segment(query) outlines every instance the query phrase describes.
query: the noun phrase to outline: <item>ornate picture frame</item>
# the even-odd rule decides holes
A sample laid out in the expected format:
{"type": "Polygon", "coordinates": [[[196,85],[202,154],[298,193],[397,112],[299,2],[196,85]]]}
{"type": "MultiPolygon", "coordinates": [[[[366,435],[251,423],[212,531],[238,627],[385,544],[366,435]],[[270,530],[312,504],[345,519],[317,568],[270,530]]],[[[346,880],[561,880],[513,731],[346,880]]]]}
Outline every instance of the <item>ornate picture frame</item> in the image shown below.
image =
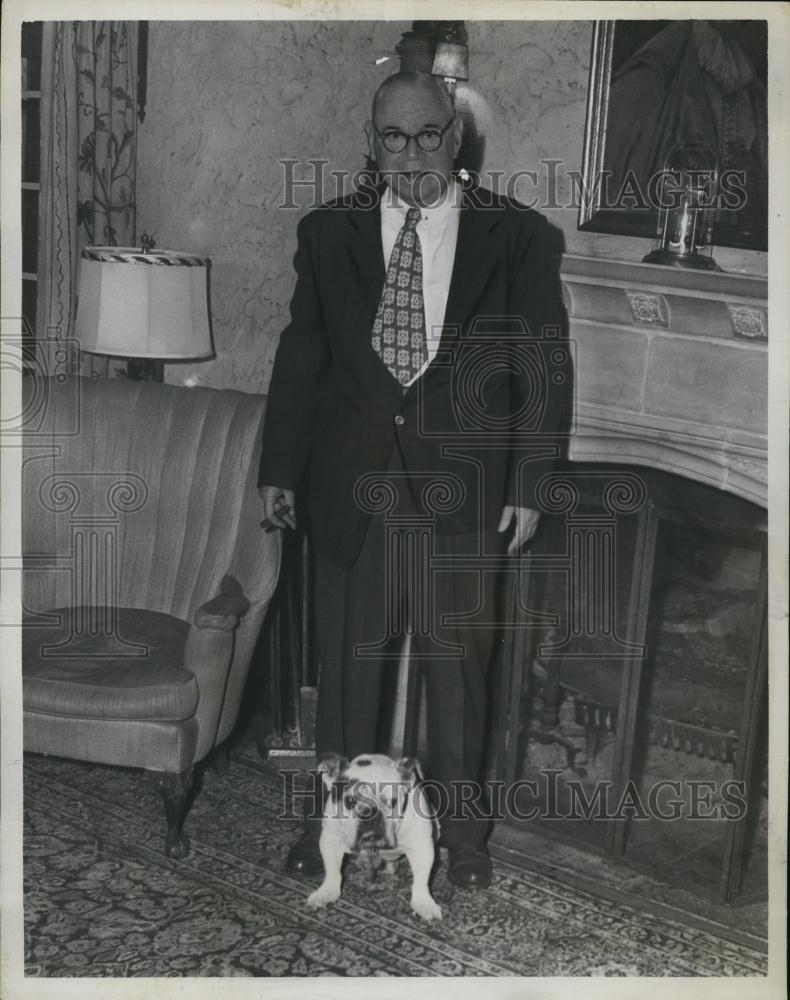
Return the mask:
{"type": "Polygon", "coordinates": [[[650,184],[671,145],[688,135],[701,136],[717,151],[722,199],[712,235],[714,245],[764,251],[768,247],[767,92],[767,22],[763,21],[597,21],[593,31],[578,228],[585,231],[654,238],[658,214],[650,184]]]}

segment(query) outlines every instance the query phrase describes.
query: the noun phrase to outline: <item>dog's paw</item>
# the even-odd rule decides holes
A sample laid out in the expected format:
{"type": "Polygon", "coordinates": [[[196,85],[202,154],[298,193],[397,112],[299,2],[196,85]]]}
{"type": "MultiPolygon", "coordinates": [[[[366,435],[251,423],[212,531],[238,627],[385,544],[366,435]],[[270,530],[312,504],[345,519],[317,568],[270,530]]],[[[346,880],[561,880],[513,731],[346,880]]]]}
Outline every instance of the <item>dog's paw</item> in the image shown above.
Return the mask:
{"type": "Polygon", "coordinates": [[[327,887],[321,886],[309,895],[306,902],[307,907],[313,909],[318,909],[336,902],[340,896],[340,891],[331,887],[327,887]]]}
{"type": "Polygon", "coordinates": [[[412,911],[426,921],[442,920],[442,912],[441,907],[430,897],[426,899],[411,900],[411,905],[412,911]]]}

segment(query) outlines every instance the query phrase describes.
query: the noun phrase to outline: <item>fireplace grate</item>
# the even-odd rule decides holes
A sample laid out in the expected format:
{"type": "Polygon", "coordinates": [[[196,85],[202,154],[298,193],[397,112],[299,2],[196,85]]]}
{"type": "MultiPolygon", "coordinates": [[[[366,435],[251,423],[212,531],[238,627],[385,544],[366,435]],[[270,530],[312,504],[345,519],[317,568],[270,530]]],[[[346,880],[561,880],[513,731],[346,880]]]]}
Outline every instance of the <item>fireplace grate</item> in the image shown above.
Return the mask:
{"type": "MultiPolygon", "coordinates": [[[[737,757],[738,737],[736,733],[674,720],[648,713],[647,726],[650,742],[658,746],[727,763],[734,763],[737,757]]],[[[575,697],[575,719],[577,724],[586,728],[612,732],[616,729],[617,711],[613,706],[575,697]]]]}

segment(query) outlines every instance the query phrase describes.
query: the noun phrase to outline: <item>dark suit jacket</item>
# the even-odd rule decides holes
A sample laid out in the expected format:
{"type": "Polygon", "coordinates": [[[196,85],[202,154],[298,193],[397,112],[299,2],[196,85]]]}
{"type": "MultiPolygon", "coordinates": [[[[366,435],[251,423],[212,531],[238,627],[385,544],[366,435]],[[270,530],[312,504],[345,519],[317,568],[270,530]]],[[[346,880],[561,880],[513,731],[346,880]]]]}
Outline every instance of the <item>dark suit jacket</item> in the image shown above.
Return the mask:
{"type": "Polygon", "coordinates": [[[352,196],[308,214],[298,225],[297,282],[291,305],[291,321],[281,337],[270,385],[258,483],[296,490],[306,485],[311,535],[317,551],[340,566],[351,567],[360,548],[371,509],[383,495],[371,490],[370,474],[385,472],[397,447],[416,502],[428,496],[428,511],[436,514],[437,531],[458,532],[495,527],[504,503],[535,508],[535,485],[559,454],[558,425],[570,373],[559,274],[559,255],[544,217],[481,188],[465,190],[444,328],[437,355],[423,376],[404,392],[371,346],[371,331],[385,279],[378,200],[382,189],[362,188],[352,196]],[[430,478],[443,484],[437,491],[422,493],[430,478]]]}

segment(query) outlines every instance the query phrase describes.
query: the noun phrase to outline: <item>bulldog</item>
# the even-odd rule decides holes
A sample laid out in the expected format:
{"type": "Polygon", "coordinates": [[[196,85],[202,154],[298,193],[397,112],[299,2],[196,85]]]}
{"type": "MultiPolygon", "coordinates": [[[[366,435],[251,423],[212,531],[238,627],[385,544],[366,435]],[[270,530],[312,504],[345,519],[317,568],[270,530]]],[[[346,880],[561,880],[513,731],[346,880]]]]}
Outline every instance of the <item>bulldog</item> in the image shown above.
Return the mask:
{"type": "Polygon", "coordinates": [[[431,895],[428,884],[435,857],[434,832],[436,823],[425,794],[418,781],[421,777],[418,763],[412,757],[394,761],[385,755],[367,754],[355,757],[351,762],[334,754],[325,754],[318,766],[327,793],[324,807],[319,845],[325,873],[323,882],[307,899],[307,907],[320,908],[337,901],[341,893],[341,867],[345,854],[361,856],[374,872],[383,859],[390,871],[403,854],[408,859],[412,874],[411,909],[427,921],[442,919],[441,909],[431,895]]]}

